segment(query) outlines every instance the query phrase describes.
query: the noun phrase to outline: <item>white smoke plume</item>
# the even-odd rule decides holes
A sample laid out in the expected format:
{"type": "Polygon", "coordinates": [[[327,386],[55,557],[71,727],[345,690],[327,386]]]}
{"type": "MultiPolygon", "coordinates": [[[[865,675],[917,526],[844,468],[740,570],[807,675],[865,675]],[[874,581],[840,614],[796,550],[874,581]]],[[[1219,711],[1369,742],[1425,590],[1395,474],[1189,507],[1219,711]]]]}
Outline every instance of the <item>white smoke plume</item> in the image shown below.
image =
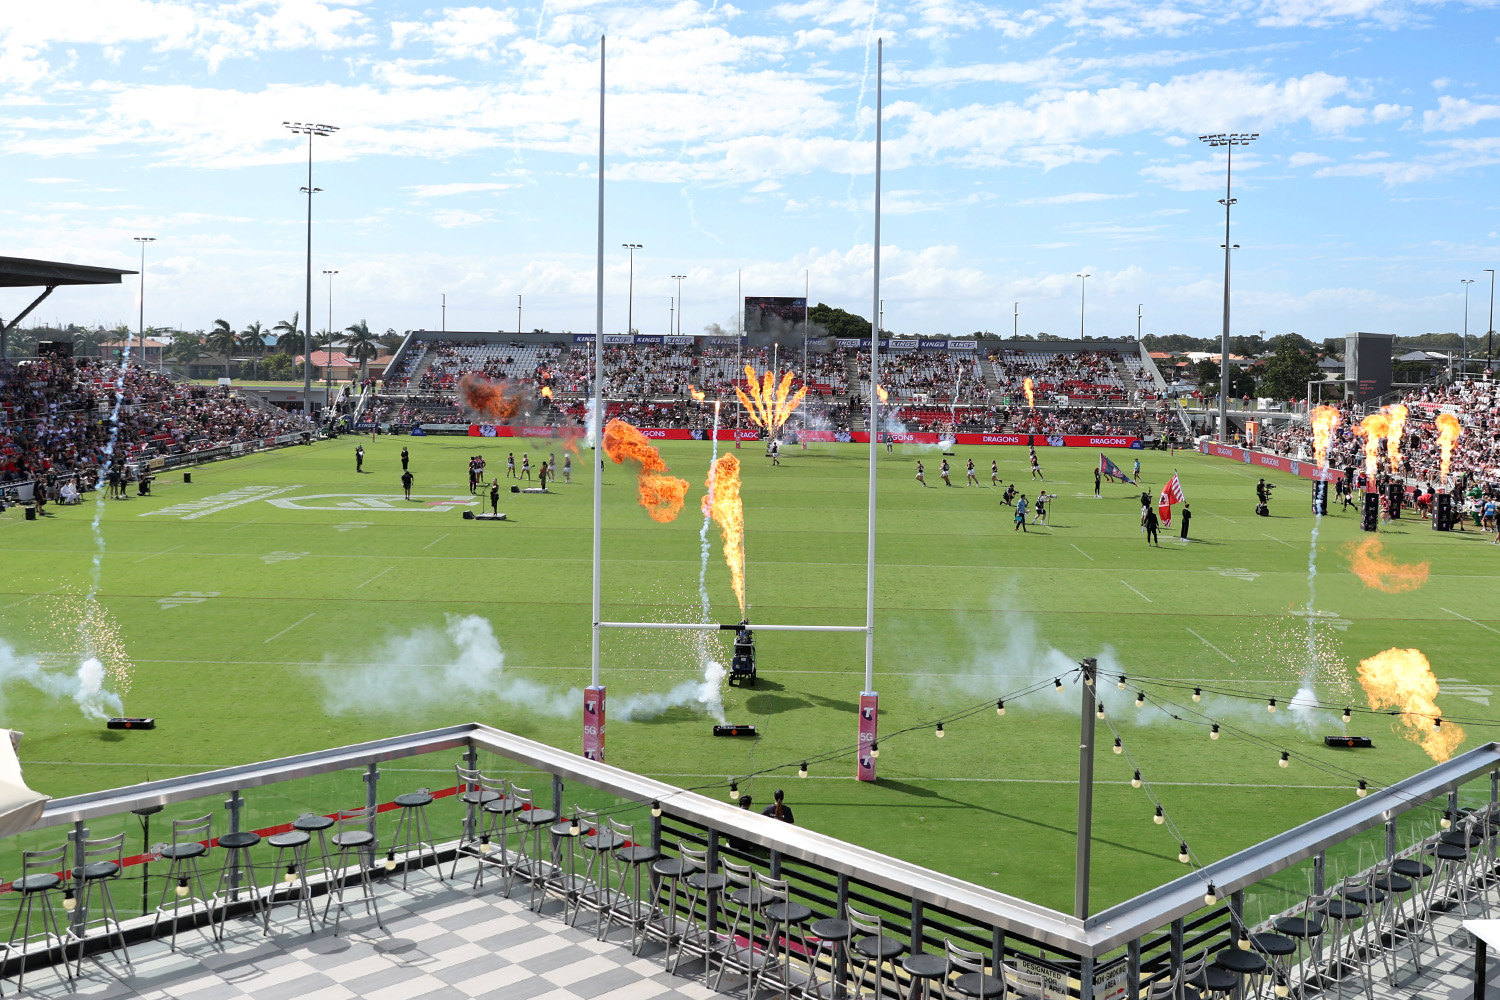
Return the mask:
{"type": "Polygon", "coordinates": [[[701,679],[684,681],[668,691],[632,695],[614,702],[608,709],[610,716],[621,722],[638,721],[663,714],[673,708],[692,707],[722,724],[725,720],[722,692],[726,673],[725,666],[710,659],[704,666],[704,675],[701,679]]]}
{"type": "Polygon", "coordinates": [[[4,640],[0,638],[0,690],[14,681],[23,681],[54,698],[72,700],[89,719],[101,720],[124,714],[120,696],[104,688],[106,671],[102,661],[91,656],[85,658],[75,672],[47,669],[37,657],[20,655],[4,640]]]}
{"type": "Polygon", "coordinates": [[[592,396],[585,401],[585,441],[588,447],[597,448],[599,440],[599,423],[598,416],[595,410],[595,402],[592,396]]]}
{"type": "Polygon", "coordinates": [[[447,615],[445,628],[426,627],[388,638],[368,663],[353,668],[337,666],[326,660],[319,676],[325,687],[324,706],[330,714],[395,713],[458,702],[482,710],[488,701],[524,708],[534,714],[563,718],[581,712],[582,692],[576,688],[562,692],[535,681],[504,673],[505,655],[488,620],[475,615],[447,615]]]}

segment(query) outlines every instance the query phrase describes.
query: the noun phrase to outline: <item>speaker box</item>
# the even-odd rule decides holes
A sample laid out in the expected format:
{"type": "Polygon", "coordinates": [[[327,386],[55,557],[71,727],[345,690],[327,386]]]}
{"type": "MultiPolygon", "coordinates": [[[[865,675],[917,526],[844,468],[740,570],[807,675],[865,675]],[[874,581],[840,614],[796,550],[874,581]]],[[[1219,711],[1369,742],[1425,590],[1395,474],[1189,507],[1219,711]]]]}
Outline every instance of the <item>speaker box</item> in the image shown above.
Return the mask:
{"type": "Polygon", "coordinates": [[[1393,520],[1400,518],[1401,507],[1405,497],[1405,486],[1400,483],[1391,483],[1387,485],[1386,495],[1389,503],[1390,515],[1393,520]]]}
{"type": "Polygon", "coordinates": [[[1452,497],[1447,493],[1435,493],[1433,500],[1431,514],[1431,528],[1436,531],[1452,531],[1453,509],[1452,497]]]}
{"type": "Polygon", "coordinates": [[[1376,532],[1379,526],[1380,504],[1379,494],[1372,492],[1364,492],[1363,497],[1361,515],[1361,529],[1368,532],[1376,532]]]}

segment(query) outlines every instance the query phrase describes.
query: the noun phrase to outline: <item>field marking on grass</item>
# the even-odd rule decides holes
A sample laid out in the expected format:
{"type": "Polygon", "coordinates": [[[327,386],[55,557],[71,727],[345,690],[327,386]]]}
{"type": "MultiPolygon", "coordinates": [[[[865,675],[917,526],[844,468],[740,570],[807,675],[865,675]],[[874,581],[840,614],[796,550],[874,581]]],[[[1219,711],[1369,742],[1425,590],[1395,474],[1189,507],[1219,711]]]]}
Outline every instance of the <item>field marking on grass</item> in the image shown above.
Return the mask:
{"type": "MultiPolygon", "coordinates": [[[[1345,790],[1349,785],[1294,785],[1283,783],[1250,783],[1175,781],[1153,781],[1153,785],[1184,787],[1202,787],[1268,789],[1345,790]]],[[[1000,783],[1063,785],[1078,785],[1077,779],[1010,778],[1004,777],[932,777],[900,775],[900,780],[922,782],[1000,783]]],[[[724,774],[641,772],[649,777],[664,778],[724,778],[724,774]]],[[[854,775],[823,775],[809,774],[807,780],[853,781],[860,780],[854,775]]],[[[1130,786],[1129,780],[1101,780],[1095,782],[1101,785],[1130,786]]],[[[451,773],[447,770],[433,768],[432,773],[451,773]]]]}
{"type": "Polygon", "coordinates": [[[1477,625],[1490,631],[1500,634],[1500,630],[1494,628],[1445,608],[1440,609],[1459,618],[1477,625]]]}
{"type": "Polygon", "coordinates": [[[161,555],[164,555],[183,547],[185,543],[183,543],[163,551],[149,555],[134,561],[137,564],[147,561],[161,555]]]}
{"type": "Polygon", "coordinates": [[[1095,561],[1093,557],[1090,556],[1075,544],[1069,543],[1073,548],[1090,561],[1095,561]]]}
{"type": "Polygon", "coordinates": [[[4,606],[0,610],[12,608],[51,594],[62,589],[61,585],[46,592],[28,597],[4,606]]]}
{"type": "Polygon", "coordinates": [[[1237,524],[1238,522],[1224,516],[1211,511],[1208,511],[1211,515],[1219,518],[1228,522],[1237,524]]]}
{"type": "Polygon", "coordinates": [[[1271,539],[1290,548],[1295,548],[1297,547],[1277,537],[1264,532],[1262,532],[1263,537],[1271,539]]]}
{"type": "Polygon", "coordinates": [[[1231,663],[1237,662],[1231,657],[1191,628],[1185,629],[1197,638],[1211,649],[1218,653],[1231,663]]]}
{"type": "Polygon", "coordinates": [[[308,615],[272,636],[263,641],[267,644],[279,638],[306,621],[315,616],[316,613],[309,613],[308,615]]]}
{"type": "Polygon", "coordinates": [[[434,545],[450,536],[449,534],[444,534],[435,539],[422,547],[424,551],[434,545]]]}
{"type": "Polygon", "coordinates": [[[1120,582],[1129,589],[1130,589],[1149,603],[1154,603],[1151,598],[1148,597],[1122,579],[1120,582]]]}
{"type": "Polygon", "coordinates": [[[264,519],[266,515],[263,515],[257,518],[234,525],[226,530],[234,530],[240,527],[258,522],[264,519]]]}
{"type": "Polygon", "coordinates": [[[378,579],[396,567],[392,565],[381,571],[357,586],[355,589],[360,589],[364,587],[378,579]]]}

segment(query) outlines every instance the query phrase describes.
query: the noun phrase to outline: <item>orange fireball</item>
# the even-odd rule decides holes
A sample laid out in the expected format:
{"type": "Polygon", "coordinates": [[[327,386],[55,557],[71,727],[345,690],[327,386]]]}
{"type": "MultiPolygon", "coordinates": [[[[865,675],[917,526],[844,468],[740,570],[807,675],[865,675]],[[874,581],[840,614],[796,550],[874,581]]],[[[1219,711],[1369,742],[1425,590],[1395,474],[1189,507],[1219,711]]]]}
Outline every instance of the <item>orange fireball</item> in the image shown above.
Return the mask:
{"type": "Polygon", "coordinates": [[[606,424],[602,443],[607,456],[618,465],[629,459],[636,462],[641,466],[638,476],[638,501],[652,518],[661,523],[668,523],[674,520],[681,511],[689,486],[686,480],[661,474],[669,471],[658,450],[636,427],[623,420],[613,419],[606,424]]]}
{"type": "Polygon", "coordinates": [[[1396,730],[1404,738],[1420,744],[1432,759],[1439,762],[1448,760],[1465,738],[1464,730],[1456,724],[1441,721],[1441,712],[1435,701],[1440,689],[1429,662],[1420,650],[1391,648],[1359,663],[1358,676],[1371,708],[1397,715],[1396,730]]]}
{"type": "Polygon", "coordinates": [[[1351,542],[1344,548],[1350,560],[1350,569],[1366,586],[1388,593],[1402,593],[1420,588],[1427,582],[1430,570],[1430,563],[1426,561],[1412,564],[1395,563],[1384,555],[1382,543],[1378,537],[1372,537],[1360,542],[1351,542]]]}

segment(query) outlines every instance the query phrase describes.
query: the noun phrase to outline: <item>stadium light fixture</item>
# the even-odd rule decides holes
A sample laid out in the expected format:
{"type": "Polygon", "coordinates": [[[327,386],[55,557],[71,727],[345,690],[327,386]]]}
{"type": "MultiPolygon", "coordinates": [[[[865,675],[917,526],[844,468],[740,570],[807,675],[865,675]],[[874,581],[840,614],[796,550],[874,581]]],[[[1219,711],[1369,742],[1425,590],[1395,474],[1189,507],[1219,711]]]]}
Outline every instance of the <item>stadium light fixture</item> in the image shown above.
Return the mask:
{"type": "Polygon", "coordinates": [[[1086,290],[1086,280],[1093,275],[1089,273],[1079,273],[1075,276],[1081,280],[1080,295],[1080,341],[1083,341],[1085,334],[1086,290]]]}
{"type": "Polygon", "coordinates": [[[333,125],[283,121],[282,125],[295,135],[306,135],[308,139],[308,183],[300,190],[307,195],[306,262],[305,306],[304,313],[303,415],[307,418],[311,418],[311,339],[310,335],[312,290],[312,195],[323,190],[312,185],[313,141],[314,136],[328,137],[339,131],[339,127],[333,125]]]}
{"type": "Polygon", "coordinates": [[[1230,389],[1229,371],[1230,303],[1231,276],[1230,255],[1233,248],[1230,236],[1230,210],[1235,201],[1232,195],[1232,151],[1235,146],[1245,146],[1259,138],[1258,133],[1221,133],[1200,135],[1198,139],[1213,148],[1226,148],[1226,196],[1219,203],[1225,206],[1224,279],[1220,369],[1219,441],[1226,444],[1229,439],[1227,402],[1230,389]]]}
{"type": "Polygon", "coordinates": [[[642,244],[626,243],[621,246],[629,251],[629,277],[627,311],[627,327],[626,334],[633,334],[633,255],[635,250],[644,248],[642,244]]]}
{"type": "MultiPolygon", "coordinates": [[[[677,328],[675,332],[680,335],[683,307],[683,303],[681,289],[681,283],[686,277],[686,275],[671,275],[671,279],[677,281],[677,294],[676,299],[677,307],[676,316],[677,328]]],[[[669,329],[669,333],[674,332],[669,329]]]]}

